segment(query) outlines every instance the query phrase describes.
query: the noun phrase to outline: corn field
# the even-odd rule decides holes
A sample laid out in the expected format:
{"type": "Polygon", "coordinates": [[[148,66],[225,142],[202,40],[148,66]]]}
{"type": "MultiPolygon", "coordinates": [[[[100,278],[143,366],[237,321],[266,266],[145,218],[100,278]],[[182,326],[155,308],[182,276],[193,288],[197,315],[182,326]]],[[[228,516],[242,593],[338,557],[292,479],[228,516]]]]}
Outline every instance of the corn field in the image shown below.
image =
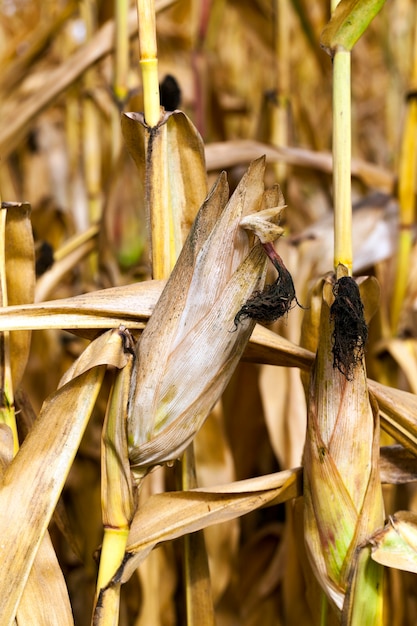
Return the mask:
{"type": "Polygon", "coordinates": [[[415,201],[417,188],[417,6],[413,0],[178,0],[53,1],[3,0],[0,4],[0,565],[0,626],[412,626],[417,623],[417,261],[415,201]]]}

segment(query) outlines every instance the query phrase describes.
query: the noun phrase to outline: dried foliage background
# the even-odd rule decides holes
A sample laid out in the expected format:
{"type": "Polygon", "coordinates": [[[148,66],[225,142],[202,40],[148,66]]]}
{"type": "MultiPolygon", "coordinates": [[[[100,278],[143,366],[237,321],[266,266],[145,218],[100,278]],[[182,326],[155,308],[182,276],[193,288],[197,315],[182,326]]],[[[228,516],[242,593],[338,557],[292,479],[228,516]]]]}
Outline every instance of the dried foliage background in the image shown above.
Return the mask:
{"type": "MultiPolygon", "coordinates": [[[[0,185],[3,202],[30,202],[37,254],[36,301],[55,300],[150,278],[142,191],[134,164],[122,143],[118,108],[113,91],[112,2],[75,3],[3,0],[0,9],[0,185]],[[84,17],[92,8],[97,18],[89,34],[84,17]],[[52,250],[56,264],[48,270],[48,255],[52,250]]],[[[331,60],[319,47],[320,34],[330,15],[326,2],[282,1],[286,47],[276,54],[275,2],[264,0],[182,0],[162,3],[157,16],[158,48],[161,80],[168,73],[176,77],[182,92],[181,108],[191,118],[203,137],[210,184],[226,168],[232,189],[251,159],[267,154],[267,184],[281,182],[287,205],[284,239],[280,240],[280,252],[293,275],[299,301],[308,304],[308,292],[315,279],[333,269],[331,176],[331,60]],[[274,147],[274,117],[280,105],[285,119],[279,147],[274,147]]],[[[398,216],[396,184],[407,94],[416,91],[412,80],[416,10],[413,0],[390,0],[355,47],[352,55],[354,242],[355,274],[374,274],[381,282],[381,305],[372,322],[367,357],[369,377],[417,393],[415,246],[409,268],[408,285],[398,329],[389,327],[398,216]]],[[[258,476],[301,465],[307,411],[299,370],[242,361],[223,397],[196,439],[198,483],[205,487],[258,476]]],[[[206,533],[217,622],[220,626],[310,623],[303,611],[303,549],[296,554],[288,528],[291,511],[283,505],[261,509],[234,521],[212,527],[206,533]]],[[[100,435],[106,400],[103,393],[84,437],[50,529],[71,598],[76,625],[89,625],[97,570],[94,554],[102,539],[100,499],[100,435]]],[[[183,623],[179,540],[156,549],[156,558],[122,588],[121,624],[174,626],[183,623]]],[[[30,402],[35,415],[70,365],[87,344],[86,338],[55,329],[33,331],[29,361],[16,394],[18,406],[30,402]]],[[[409,625],[416,623],[417,606],[413,575],[391,571],[386,624],[409,625]]],[[[123,111],[142,111],[135,14],[131,22],[129,93],[123,111]]],[[[385,487],[386,513],[416,507],[413,486],[385,487]]],[[[297,308],[274,330],[299,344],[303,310],[297,308]]],[[[153,473],[151,491],[175,488],[175,470],[153,473]]],[[[16,284],[26,279],[16,275],[16,284]]]]}

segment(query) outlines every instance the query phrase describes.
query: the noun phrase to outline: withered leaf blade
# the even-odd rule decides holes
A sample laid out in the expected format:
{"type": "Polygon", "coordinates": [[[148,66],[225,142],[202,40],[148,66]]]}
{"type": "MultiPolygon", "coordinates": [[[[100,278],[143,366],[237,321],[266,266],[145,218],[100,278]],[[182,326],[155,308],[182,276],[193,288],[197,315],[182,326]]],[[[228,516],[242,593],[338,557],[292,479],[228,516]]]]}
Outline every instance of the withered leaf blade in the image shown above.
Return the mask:
{"type": "MultiPolygon", "coordinates": [[[[17,612],[17,622],[23,624],[42,624],[46,626],[54,626],[58,623],[63,626],[74,626],[72,611],[64,577],[57,559],[48,531],[47,530],[42,539],[22,595],[17,612]]],[[[13,459],[13,440],[11,429],[2,423],[0,429],[0,480],[2,480],[4,471],[13,459]]]]}
{"type": "Polygon", "coordinates": [[[417,517],[415,513],[408,511],[400,511],[389,517],[388,522],[383,529],[374,534],[370,541],[372,551],[371,555],[373,560],[385,566],[403,570],[408,572],[417,573],[417,517]]]}
{"type": "MultiPolygon", "coordinates": [[[[35,287],[35,259],[34,244],[30,216],[31,206],[26,203],[8,203],[2,202],[2,211],[6,211],[5,239],[4,243],[7,296],[7,304],[12,306],[32,303],[34,299],[35,287]]],[[[29,354],[31,333],[26,331],[11,332],[10,339],[10,358],[13,386],[17,388],[23,375],[29,354]]]]}
{"type": "MultiPolygon", "coordinates": [[[[79,371],[76,366],[72,370],[75,377],[68,381],[45,401],[38,418],[15,457],[5,470],[0,486],[0,512],[1,560],[9,575],[0,578],[0,613],[5,626],[12,624],[22,594],[37,552],[51,518],[95,403],[107,365],[96,365],[101,359],[95,352],[94,342],[84,351],[91,356],[89,370],[86,357],[79,371]]],[[[119,340],[119,352],[123,354],[123,339],[117,331],[108,333],[111,355],[118,351],[114,347],[114,337],[119,340]]]]}
{"type": "Polygon", "coordinates": [[[139,563],[143,561],[153,548],[160,543],[204,528],[208,526],[236,518],[262,506],[286,501],[301,494],[301,472],[299,468],[270,475],[206,489],[199,489],[182,492],[161,493],[151,496],[135,514],[130,531],[124,564],[114,580],[126,582],[135,570],[139,563]]]}

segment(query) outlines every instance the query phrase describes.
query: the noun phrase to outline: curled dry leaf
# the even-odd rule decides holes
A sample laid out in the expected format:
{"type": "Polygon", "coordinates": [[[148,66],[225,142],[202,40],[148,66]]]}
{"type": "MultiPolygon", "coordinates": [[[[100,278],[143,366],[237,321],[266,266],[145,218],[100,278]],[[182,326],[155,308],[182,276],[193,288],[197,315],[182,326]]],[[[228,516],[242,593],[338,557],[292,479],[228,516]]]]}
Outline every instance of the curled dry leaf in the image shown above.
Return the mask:
{"type": "MultiPolygon", "coordinates": [[[[4,238],[5,269],[7,292],[7,305],[19,305],[33,302],[35,289],[35,256],[32,229],[30,218],[30,205],[26,203],[8,203],[2,202],[2,211],[6,211],[6,217],[4,238]]],[[[10,360],[13,385],[17,389],[25,369],[29,353],[30,343],[30,331],[20,331],[10,334],[10,360]]]]}
{"type": "Polygon", "coordinates": [[[126,582],[138,566],[156,545],[163,541],[167,541],[212,525],[236,518],[260,507],[279,503],[301,495],[301,470],[298,469],[241,481],[207,489],[197,489],[184,492],[174,492],[157,494],[150,497],[136,513],[131,526],[124,563],[114,580],[118,582],[126,582]]]}
{"type": "Polygon", "coordinates": [[[372,559],[382,565],[407,571],[417,573],[417,515],[409,511],[400,511],[389,517],[388,522],[383,529],[377,531],[370,539],[371,551],[372,559]]]}
{"type": "MultiPolygon", "coordinates": [[[[246,320],[235,329],[233,321],[237,313],[252,293],[263,286],[267,259],[261,246],[239,226],[242,218],[263,208],[265,159],[259,159],[250,166],[229,202],[226,179],[222,175],[199,212],[172,274],[158,302],[138,345],[137,356],[132,378],[132,390],[129,402],[128,421],[131,468],[139,479],[153,466],[176,459],[189,444],[223,391],[243,352],[254,326],[253,320],[246,320]]],[[[271,208],[272,198],[268,193],[266,208],[271,208]]],[[[279,201],[277,189],[273,201],[279,201]]],[[[281,208],[276,206],[277,216],[281,208]]]]}
{"type": "Polygon", "coordinates": [[[158,279],[168,276],[194,220],[196,214],[207,193],[207,181],[204,156],[204,146],[200,135],[188,117],[182,111],[164,112],[157,126],[151,128],[145,124],[143,113],[127,113],[122,115],[122,130],[126,144],[137,166],[145,188],[145,199],[147,218],[149,220],[153,276],[158,279]],[[165,236],[168,231],[170,236],[165,236]]]}

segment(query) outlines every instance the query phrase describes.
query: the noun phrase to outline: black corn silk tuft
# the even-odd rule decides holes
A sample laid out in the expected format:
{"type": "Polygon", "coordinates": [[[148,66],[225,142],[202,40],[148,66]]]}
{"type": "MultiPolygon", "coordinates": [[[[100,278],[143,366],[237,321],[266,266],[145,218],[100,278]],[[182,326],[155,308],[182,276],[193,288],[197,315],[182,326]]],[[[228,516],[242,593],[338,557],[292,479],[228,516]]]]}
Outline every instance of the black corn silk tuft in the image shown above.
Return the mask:
{"type": "Polygon", "coordinates": [[[255,292],[247,302],[242,307],[236,315],[234,319],[235,329],[242,320],[249,318],[261,323],[270,324],[287,314],[294,305],[294,301],[298,304],[293,283],[292,276],[283,263],[281,264],[274,263],[279,273],[277,280],[274,283],[267,285],[264,291],[255,292]]]}
{"type": "Polygon", "coordinates": [[[175,77],[169,74],[167,74],[159,86],[160,88],[160,104],[164,107],[166,111],[174,111],[180,106],[181,100],[181,90],[175,77]]]}
{"type": "Polygon", "coordinates": [[[333,338],[333,367],[337,368],[349,381],[353,380],[355,367],[362,362],[368,335],[368,330],[364,315],[364,307],[361,300],[358,286],[353,278],[347,276],[339,279],[333,287],[333,292],[335,296],[335,300],[330,309],[330,317],[334,324],[333,338]]]}
{"type": "Polygon", "coordinates": [[[38,277],[45,273],[47,270],[51,268],[54,262],[54,252],[52,246],[46,241],[42,241],[36,247],[36,256],[35,267],[36,277],[38,277]]]}

